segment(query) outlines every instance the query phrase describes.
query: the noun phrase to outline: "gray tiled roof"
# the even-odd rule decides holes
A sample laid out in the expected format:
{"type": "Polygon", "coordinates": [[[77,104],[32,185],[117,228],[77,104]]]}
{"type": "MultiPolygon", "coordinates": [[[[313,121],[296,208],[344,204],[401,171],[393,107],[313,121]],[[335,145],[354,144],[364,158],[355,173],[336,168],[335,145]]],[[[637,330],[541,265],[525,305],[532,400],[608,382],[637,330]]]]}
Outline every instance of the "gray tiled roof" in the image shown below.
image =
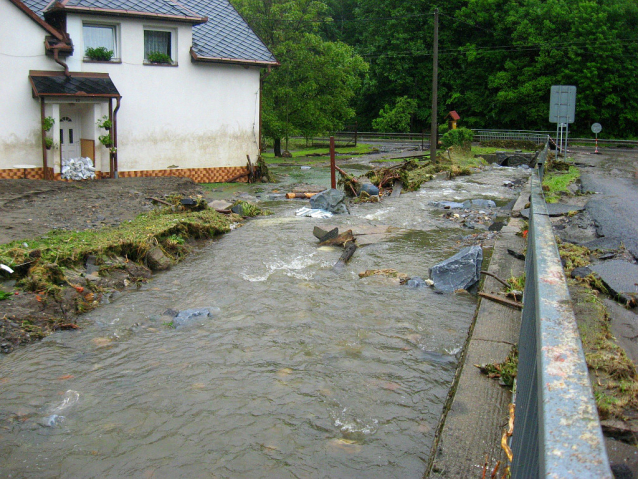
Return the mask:
{"type": "Polygon", "coordinates": [[[116,97],[120,96],[117,89],[109,77],[67,77],[63,75],[41,76],[32,75],[30,78],[33,82],[33,86],[38,95],[75,95],[80,93],[90,95],[99,95],[116,97]]]}
{"type": "Polygon", "coordinates": [[[31,10],[44,20],[43,11],[48,4],[51,3],[51,0],[22,0],[25,5],[31,10]]]}
{"type": "Polygon", "coordinates": [[[69,0],[63,5],[67,7],[94,8],[109,10],[124,10],[133,12],[193,17],[198,15],[188,9],[176,3],[169,0],[69,0]]]}
{"type": "MultiPolygon", "coordinates": [[[[269,63],[278,61],[229,2],[228,0],[182,0],[178,1],[164,0],[68,0],[66,5],[70,7],[88,7],[172,15],[180,15],[208,17],[208,22],[193,26],[193,49],[198,56],[210,58],[219,58],[269,63]]],[[[23,0],[24,4],[44,19],[43,12],[49,4],[54,3],[50,0],[23,0]]]]}
{"type": "Polygon", "coordinates": [[[203,57],[236,59],[263,62],[276,62],[277,60],[234,8],[227,0],[181,0],[184,5],[203,16],[208,16],[208,22],[193,27],[193,49],[198,55],[203,57]]]}

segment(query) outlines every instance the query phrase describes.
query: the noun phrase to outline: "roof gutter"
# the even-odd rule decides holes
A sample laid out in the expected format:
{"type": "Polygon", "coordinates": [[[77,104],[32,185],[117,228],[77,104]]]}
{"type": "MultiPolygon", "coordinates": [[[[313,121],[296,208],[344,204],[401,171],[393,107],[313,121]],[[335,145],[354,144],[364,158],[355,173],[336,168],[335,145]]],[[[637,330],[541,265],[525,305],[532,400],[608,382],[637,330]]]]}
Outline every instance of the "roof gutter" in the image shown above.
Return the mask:
{"type": "Polygon", "coordinates": [[[268,68],[281,66],[278,61],[264,61],[256,60],[238,59],[219,57],[205,57],[199,56],[194,50],[191,46],[190,52],[191,56],[191,60],[195,62],[216,63],[231,64],[235,64],[247,66],[253,66],[268,67],[268,68]]]}
{"type": "Polygon", "coordinates": [[[165,14],[146,12],[142,12],[131,10],[102,8],[94,7],[88,7],[70,6],[58,1],[46,9],[45,13],[49,14],[55,12],[87,13],[91,14],[117,16],[123,16],[127,17],[160,20],[167,20],[177,22],[183,22],[195,25],[206,23],[209,17],[197,16],[165,14]]]}

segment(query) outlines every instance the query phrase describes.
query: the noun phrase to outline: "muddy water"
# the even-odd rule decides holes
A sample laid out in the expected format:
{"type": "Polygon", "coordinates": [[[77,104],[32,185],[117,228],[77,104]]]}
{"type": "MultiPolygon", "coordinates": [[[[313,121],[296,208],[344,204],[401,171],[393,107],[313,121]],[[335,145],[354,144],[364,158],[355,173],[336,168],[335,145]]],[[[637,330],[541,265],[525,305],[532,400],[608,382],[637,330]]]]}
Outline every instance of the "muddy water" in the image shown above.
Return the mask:
{"type": "Polygon", "coordinates": [[[359,279],[358,273],[370,268],[394,268],[409,275],[427,276],[427,268],[458,250],[458,238],[471,232],[443,220],[427,203],[435,199],[459,200],[480,197],[503,201],[516,195],[502,185],[502,180],[524,175],[520,170],[499,169],[473,176],[471,181],[434,181],[422,190],[380,203],[352,207],[352,215],[322,220],[295,217],[294,210],[303,203],[281,202],[270,204],[276,215],[255,220],[195,252],[192,256],[135,292],[121,297],[84,317],[82,331],[59,333],[1,359],[0,366],[0,477],[32,478],[135,477],[148,478],[350,478],[416,478],[422,476],[434,432],[476,304],[470,295],[439,295],[428,289],[412,290],[380,278],[359,279]],[[340,226],[387,225],[397,228],[387,240],[360,248],[341,274],[331,270],[341,251],[317,246],[311,230],[315,224],[340,226]],[[178,310],[197,307],[219,307],[218,315],[177,330],[164,325],[161,315],[168,308],[178,310]]]}

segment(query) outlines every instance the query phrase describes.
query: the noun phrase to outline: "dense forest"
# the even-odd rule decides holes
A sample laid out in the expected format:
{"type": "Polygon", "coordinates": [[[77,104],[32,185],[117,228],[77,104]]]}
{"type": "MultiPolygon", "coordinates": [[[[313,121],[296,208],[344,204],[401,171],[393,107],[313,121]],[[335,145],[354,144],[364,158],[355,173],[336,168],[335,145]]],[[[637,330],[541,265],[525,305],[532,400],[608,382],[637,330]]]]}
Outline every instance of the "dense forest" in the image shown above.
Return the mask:
{"type": "Polygon", "coordinates": [[[235,6],[282,64],[269,74],[264,71],[264,134],[276,140],[294,135],[310,136],[340,129],[357,122],[360,130],[420,131],[429,128],[431,111],[434,10],[439,9],[439,74],[438,115],[442,124],[447,111],[456,110],[462,118],[461,125],[471,128],[497,128],[551,130],[556,127],[548,122],[550,85],[574,85],[578,88],[576,121],[571,128],[573,133],[591,136],[590,127],[595,121],[603,124],[603,137],[628,138],[638,136],[638,2],[634,0],[448,0],[443,5],[425,0],[231,0],[235,6]]]}

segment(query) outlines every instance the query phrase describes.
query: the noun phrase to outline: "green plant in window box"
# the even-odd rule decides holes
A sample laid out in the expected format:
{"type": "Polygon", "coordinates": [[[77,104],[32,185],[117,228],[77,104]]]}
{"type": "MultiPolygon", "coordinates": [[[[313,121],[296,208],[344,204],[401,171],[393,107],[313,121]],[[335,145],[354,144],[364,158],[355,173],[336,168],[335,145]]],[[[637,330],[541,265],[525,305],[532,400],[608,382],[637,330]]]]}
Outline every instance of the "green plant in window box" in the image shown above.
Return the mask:
{"type": "Polygon", "coordinates": [[[164,53],[158,52],[149,52],[147,56],[147,60],[151,63],[158,64],[171,64],[172,60],[170,56],[164,53]]]}
{"type": "Polygon", "coordinates": [[[54,118],[50,116],[44,118],[42,124],[44,132],[45,131],[50,131],[53,126],[55,122],[54,118]]]}
{"type": "Polygon", "coordinates": [[[114,54],[113,50],[109,50],[105,47],[96,47],[94,48],[88,47],[85,52],[85,56],[91,60],[96,61],[110,61],[114,54]]]}
{"type": "Polygon", "coordinates": [[[109,134],[99,136],[98,139],[106,148],[109,148],[113,146],[113,142],[110,133],[107,133],[109,134]]]}
{"type": "Polygon", "coordinates": [[[110,130],[112,127],[112,121],[105,115],[100,119],[98,119],[97,124],[98,127],[106,130],[110,130]]]}

